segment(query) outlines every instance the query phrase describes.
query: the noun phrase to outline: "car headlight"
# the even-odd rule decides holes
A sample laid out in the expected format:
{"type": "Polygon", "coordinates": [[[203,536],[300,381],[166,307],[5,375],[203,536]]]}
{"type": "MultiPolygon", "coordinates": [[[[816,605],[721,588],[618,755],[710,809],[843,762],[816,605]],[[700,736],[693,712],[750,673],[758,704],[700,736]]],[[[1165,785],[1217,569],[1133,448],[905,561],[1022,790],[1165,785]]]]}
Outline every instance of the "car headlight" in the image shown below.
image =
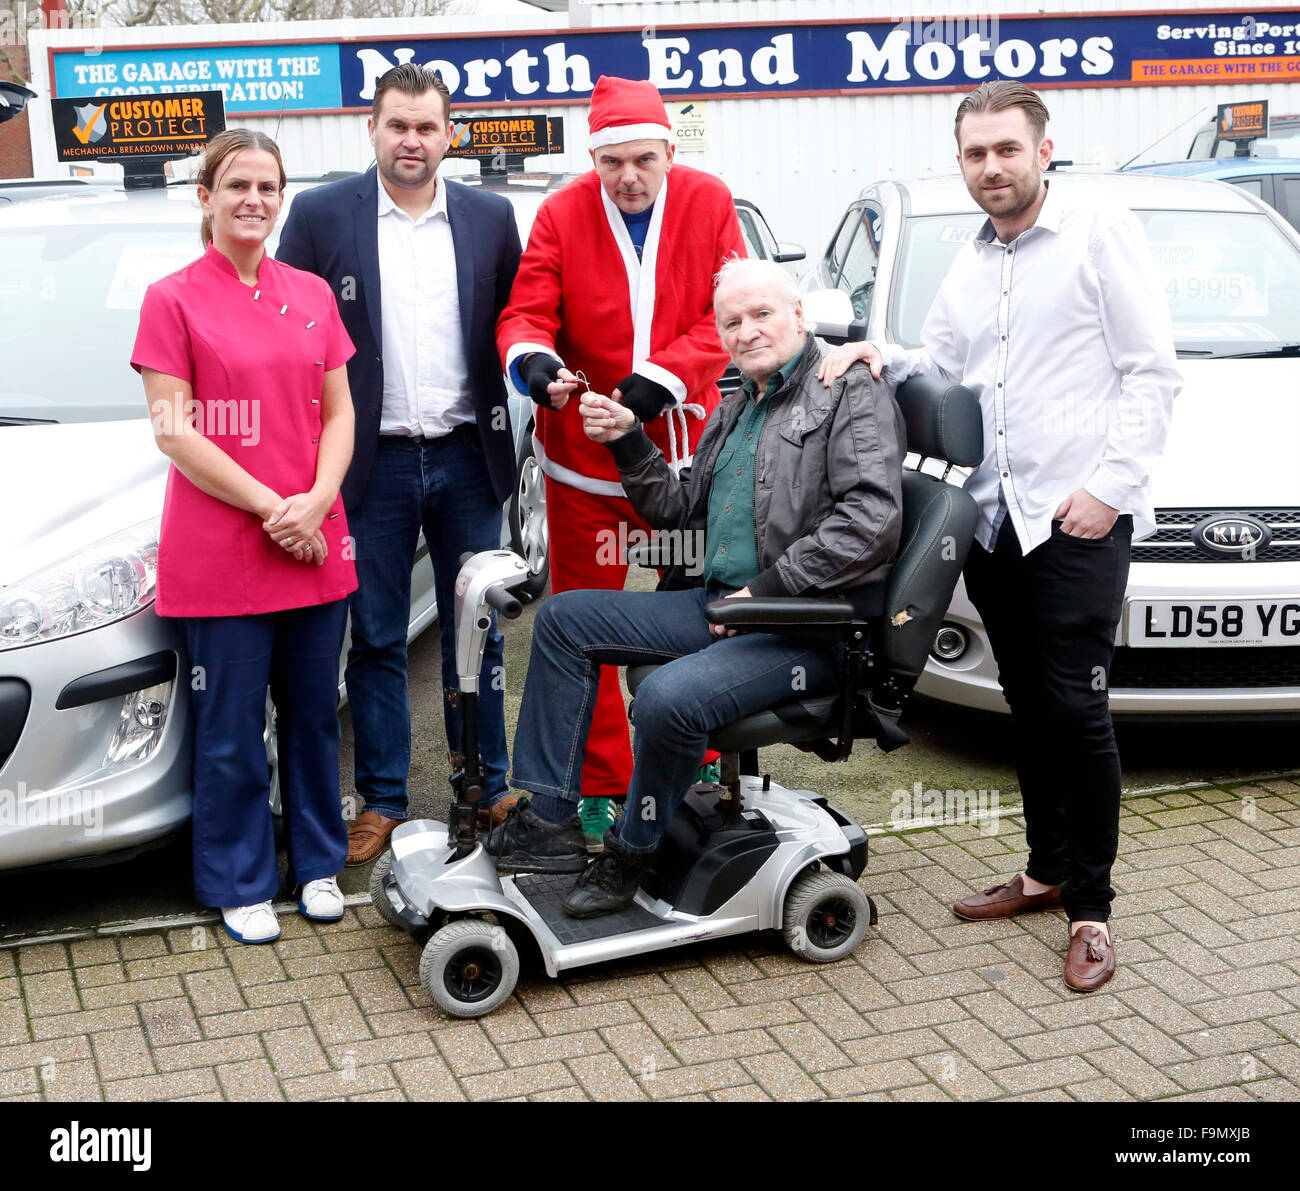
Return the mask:
{"type": "Polygon", "coordinates": [[[0,652],[79,633],[116,622],[150,605],[155,595],[160,518],[155,518],[85,548],[55,564],[34,573],[0,591],[0,652]]]}
{"type": "Polygon", "coordinates": [[[103,759],[103,767],[109,770],[144,762],[152,757],[160,744],[172,701],[173,683],[169,681],[152,687],[129,693],[124,697],[119,714],[119,722],[103,759]]]}

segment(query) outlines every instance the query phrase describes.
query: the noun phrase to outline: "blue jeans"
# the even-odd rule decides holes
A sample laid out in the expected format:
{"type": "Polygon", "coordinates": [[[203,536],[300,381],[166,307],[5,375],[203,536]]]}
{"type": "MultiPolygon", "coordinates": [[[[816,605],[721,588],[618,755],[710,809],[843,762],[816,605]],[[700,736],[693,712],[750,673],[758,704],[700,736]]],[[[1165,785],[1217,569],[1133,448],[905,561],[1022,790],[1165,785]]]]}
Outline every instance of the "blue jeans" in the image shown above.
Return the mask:
{"type": "Polygon", "coordinates": [[[269,778],[263,737],[268,684],[276,707],[281,793],[291,880],[298,885],[339,873],[346,859],[347,834],[340,807],[338,765],[337,665],[346,621],[346,602],[340,601],[260,615],[183,618],[191,664],[203,676],[190,695],[195,722],[193,837],[194,882],[197,900],[212,907],[251,905],[274,898],[280,885],[269,800],[269,778]]]}
{"type": "Polygon", "coordinates": [[[582,762],[601,666],[667,662],[639,687],[633,707],[634,768],[619,836],[627,851],[653,852],[691,784],[713,729],[750,714],[802,696],[837,691],[841,676],[832,647],[795,642],[772,634],[744,634],[727,638],[712,638],[703,610],[706,603],[729,591],[694,589],[668,592],[573,591],[551,596],[541,607],[534,624],[532,648],[516,736],[512,787],[575,805],[579,797],[582,762]]]}
{"type": "MultiPolygon", "coordinates": [[[[400,821],[409,817],[407,786],[412,748],[407,680],[407,644],[412,572],[419,532],[423,528],[433,567],[441,643],[444,714],[449,750],[460,753],[461,724],[454,644],[454,585],[461,555],[500,547],[502,511],[493,491],[474,427],[468,426],[431,441],[381,436],[363,501],[348,519],[355,545],[358,588],[350,598],[351,642],[345,671],[355,738],[355,783],[369,810],[400,821]]],[[[503,638],[494,624],[485,644],[479,699],[479,752],[485,769],[484,800],[493,800],[505,791],[508,764],[504,712],[503,638]]]]}

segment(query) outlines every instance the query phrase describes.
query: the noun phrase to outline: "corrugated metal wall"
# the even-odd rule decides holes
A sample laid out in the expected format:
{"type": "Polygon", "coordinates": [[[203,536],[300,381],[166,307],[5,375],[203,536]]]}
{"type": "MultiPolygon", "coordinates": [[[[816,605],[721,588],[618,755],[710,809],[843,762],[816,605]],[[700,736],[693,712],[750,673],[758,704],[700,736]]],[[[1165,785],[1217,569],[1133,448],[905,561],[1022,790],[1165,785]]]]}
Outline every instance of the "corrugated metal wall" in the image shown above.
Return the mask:
{"type": "MultiPolygon", "coordinates": [[[[682,161],[722,175],[735,193],[759,203],[778,238],[803,242],[811,258],[820,255],[846,204],[873,179],[954,172],[956,152],[950,129],[959,95],[947,94],[709,100],[707,150],[682,156],[682,161]]],[[[1187,87],[1106,87],[1054,90],[1046,93],[1057,157],[1110,169],[1141,153],[1144,161],[1184,157],[1194,126],[1220,102],[1266,93],[1274,112],[1300,112],[1300,84],[1248,85],[1187,87]]],[[[572,2],[569,16],[574,27],[592,27],[828,19],[896,19],[939,12],[956,16],[996,13],[1150,10],[1150,0],[937,0],[931,5],[904,5],[895,0],[680,0],[664,3],[572,2]]],[[[395,21],[146,29],[104,32],[106,42],[133,43],[408,34],[427,37],[440,30],[563,26],[564,17],[535,10],[525,21],[514,15],[395,21]]],[[[372,159],[363,115],[290,116],[245,121],[277,136],[291,173],[363,167],[372,159]]],[[[570,149],[547,162],[552,169],[588,169],[584,106],[529,108],[565,119],[570,149]]],[[[1197,9],[1255,11],[1210,0],[1184,0],[1170,15],[1197,9]]],[[[41,143],[34,127],[33,146],[39,172],[53,162],[52,144],[41,143]]],[[[75,32],[34,35],[56,43],[76,44],[75,32]]]]}

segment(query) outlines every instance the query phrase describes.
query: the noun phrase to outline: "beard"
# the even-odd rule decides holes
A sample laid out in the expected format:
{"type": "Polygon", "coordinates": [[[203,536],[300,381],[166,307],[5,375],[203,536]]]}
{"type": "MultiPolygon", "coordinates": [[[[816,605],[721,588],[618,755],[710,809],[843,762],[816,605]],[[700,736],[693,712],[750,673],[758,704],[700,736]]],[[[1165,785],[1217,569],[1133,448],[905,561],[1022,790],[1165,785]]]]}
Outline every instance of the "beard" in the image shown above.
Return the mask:
{"type": "Polygon", "coordinates": [[[978,206],[990,216],[1002,219],[1013,219],[1027,210],[1037,201],[1042,189],[1042,175],[1040,170],[1035,170],[1032,177],[1018,179],[1008,178],[1004,184],[1009,188],[992,196],[980,187],[972,191],[972,195],[978,206]]]}

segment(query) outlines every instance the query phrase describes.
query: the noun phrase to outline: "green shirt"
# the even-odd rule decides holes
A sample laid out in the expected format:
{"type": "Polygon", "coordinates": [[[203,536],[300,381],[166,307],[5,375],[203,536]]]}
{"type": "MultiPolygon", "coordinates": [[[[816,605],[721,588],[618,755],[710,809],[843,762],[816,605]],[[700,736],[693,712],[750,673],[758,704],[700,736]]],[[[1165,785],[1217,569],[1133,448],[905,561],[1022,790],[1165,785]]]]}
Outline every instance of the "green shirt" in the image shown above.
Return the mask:
{"type": "Polygon", "coordinates": [[[802,348],[795,356],[768,378],[764,400],[757,399],[757,383],[747,377],[742,388],[750,400],[721,448],[714,467],[710,490],[706,539],[705,585],[739,589],[745,587],[759,572],[754,504],[754,468],[758,443],[770,404],[767,397],[780,391],[795,372],[804,353],[802,348]]]}

